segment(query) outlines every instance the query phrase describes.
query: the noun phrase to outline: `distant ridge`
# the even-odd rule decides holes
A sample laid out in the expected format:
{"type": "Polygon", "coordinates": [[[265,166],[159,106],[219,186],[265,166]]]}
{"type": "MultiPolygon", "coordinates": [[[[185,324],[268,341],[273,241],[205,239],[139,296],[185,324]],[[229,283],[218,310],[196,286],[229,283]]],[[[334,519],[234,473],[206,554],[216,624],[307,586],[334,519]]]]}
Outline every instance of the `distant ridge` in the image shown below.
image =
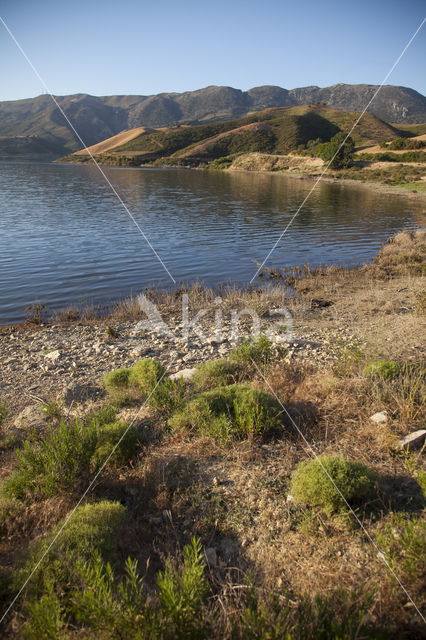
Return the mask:
{"type": "MultiPolygon", "coordinates": [[[[231,87],[211,86],[199,90],[181,93],[165,93],[149,96],[130,95],[99,97],[83,94],[57,97],[58,101],[87,145],[94,145],[123,131],[142,127],[155,128],[173,125],[205,123],[239,117],[261,109],[319,103],[338,109],[357,112],[362,111],[377,89],[376,85],[361,84],[357,85],[339,84],[324,88],[314,86],[288,90],[281,87],[268,85],[253,88],[245,92],[231,87]]],[[[33,138],[37,138],[37,152],[57,156],[79,150],[81,146],[48,95],[42,95],[36,98],[14,101],[0,102],[0,156],[19,154],[21,149],[29,150],[34,147],[33,138]]],[[[410,88],[386,85],[380,91],[368,111],[386,122],[411,124],[426,122],[426,97],[410,88]]]]}

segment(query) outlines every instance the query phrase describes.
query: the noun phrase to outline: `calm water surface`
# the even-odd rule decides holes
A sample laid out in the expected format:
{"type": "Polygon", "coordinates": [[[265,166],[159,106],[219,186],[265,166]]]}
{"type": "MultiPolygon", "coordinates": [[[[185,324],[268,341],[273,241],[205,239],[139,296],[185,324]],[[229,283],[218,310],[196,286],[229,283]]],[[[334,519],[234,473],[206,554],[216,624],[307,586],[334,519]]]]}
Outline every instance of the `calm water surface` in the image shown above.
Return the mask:
{"type": "MultiPolygon", "coordinates": [[[[52,310],[77,302],[106,303],[152,285],[170,286],[169,277],[96,168],[89,166],[2,162],[0,168],[0,323],[23,320],[25,307],[39,300],[52,310]]],[[[104,169],[108,176],[176,281],[201,280],[212,285],[226,281],[246,284],[256,272],[255,260],[262,261],[311,187],[311,183],[282,175],[229,173],[166,169],[104,169]]],[[[287,266],[308,263],[356,264],[372,258],[386,238],[402,227],[416,227],[421,207],[401,198],[377,194],[366,189],[325,183],[318,186],[271,257],[268,266],[287,266]]]]}

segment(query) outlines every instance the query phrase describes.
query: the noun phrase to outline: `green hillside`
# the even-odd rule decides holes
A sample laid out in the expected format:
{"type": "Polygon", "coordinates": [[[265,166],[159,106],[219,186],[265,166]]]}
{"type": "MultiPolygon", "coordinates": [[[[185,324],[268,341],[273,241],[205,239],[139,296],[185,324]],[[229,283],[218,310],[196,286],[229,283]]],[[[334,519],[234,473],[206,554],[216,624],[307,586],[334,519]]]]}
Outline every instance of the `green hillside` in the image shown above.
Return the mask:
{"type": "MultiPolygon", "coordinates": [[[[271,108],[229,121],[192,126],[182,125],[173,128],[151,129],[128,142],[97,156],[100,161],[112,163],[136,165],[155,162],[182,163],[196,164],[205,162],[229,155],[256,151],[268,153],[284,154],[297,150],[302,150],[313,143],[326,142],[340,131],[349,131],[360,115],[354,112],[347,112],[319,105],[291,107],[271,108]]],[[[365,114],[351,135],[357,145],[374,144],[413,134],[386,123],[371,114],[365,114]]],[[[71,156],[67,160],[85,162],[88,158],[71,156]]]]}

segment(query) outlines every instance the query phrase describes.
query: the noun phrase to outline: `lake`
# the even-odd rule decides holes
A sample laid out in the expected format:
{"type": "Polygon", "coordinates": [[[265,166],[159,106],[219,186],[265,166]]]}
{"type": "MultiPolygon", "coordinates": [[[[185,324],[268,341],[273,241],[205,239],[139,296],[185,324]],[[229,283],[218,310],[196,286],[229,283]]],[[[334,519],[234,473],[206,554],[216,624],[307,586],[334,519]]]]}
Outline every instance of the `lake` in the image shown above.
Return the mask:
{"type": "MultiPolygon", "coordinates": [[[[38,300],[52,310],[80,302],[107,304],[149,286],[173,284],[168,275],[95,166],[1,162],[0,167],[0,324],[24,320],[25,308],[38,300]]],[[[178,169],[103,169],[176,281],[189,282],[199,280],[211,285],[230,281],[246,285],[256,272],[255,261],[262,262],[311,187],[311,182],[280,174],[233,173],[178,169]]],[[[403,227],[414,228],[419,218],[420,204],[398,197],[334,183],[320,183],[268,261],[267,266],[291,266],[305,263],[354,265],[373,258],[387,237],[403,227]]]]}

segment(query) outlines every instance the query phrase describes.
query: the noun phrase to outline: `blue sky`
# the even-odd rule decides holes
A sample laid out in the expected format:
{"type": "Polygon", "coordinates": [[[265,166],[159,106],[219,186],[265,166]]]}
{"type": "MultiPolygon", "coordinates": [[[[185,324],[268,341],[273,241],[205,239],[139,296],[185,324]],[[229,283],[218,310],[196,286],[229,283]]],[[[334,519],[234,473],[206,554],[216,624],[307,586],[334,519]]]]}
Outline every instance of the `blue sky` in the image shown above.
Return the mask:
{"type": "MultiPolygon", "coordinates": [[[[338,83],[380,83],[426,13],[424,0],[340,1],[233,0],[208,2],[188,0],[123,1],[1,0],[0,14],[54,94],[89,93],[94,95],[139,94],[192,90],[214,84],[246,89],[265,84],[275,84],[289,89],[309,85],[325,86],[338,83]]],[[[19,99],[43,94],[43,87],[0,23],[0,100],[19,99]]],[[[387,84],[405,85],[426,94],[426,24],[389,79],[387,84]]]]}

